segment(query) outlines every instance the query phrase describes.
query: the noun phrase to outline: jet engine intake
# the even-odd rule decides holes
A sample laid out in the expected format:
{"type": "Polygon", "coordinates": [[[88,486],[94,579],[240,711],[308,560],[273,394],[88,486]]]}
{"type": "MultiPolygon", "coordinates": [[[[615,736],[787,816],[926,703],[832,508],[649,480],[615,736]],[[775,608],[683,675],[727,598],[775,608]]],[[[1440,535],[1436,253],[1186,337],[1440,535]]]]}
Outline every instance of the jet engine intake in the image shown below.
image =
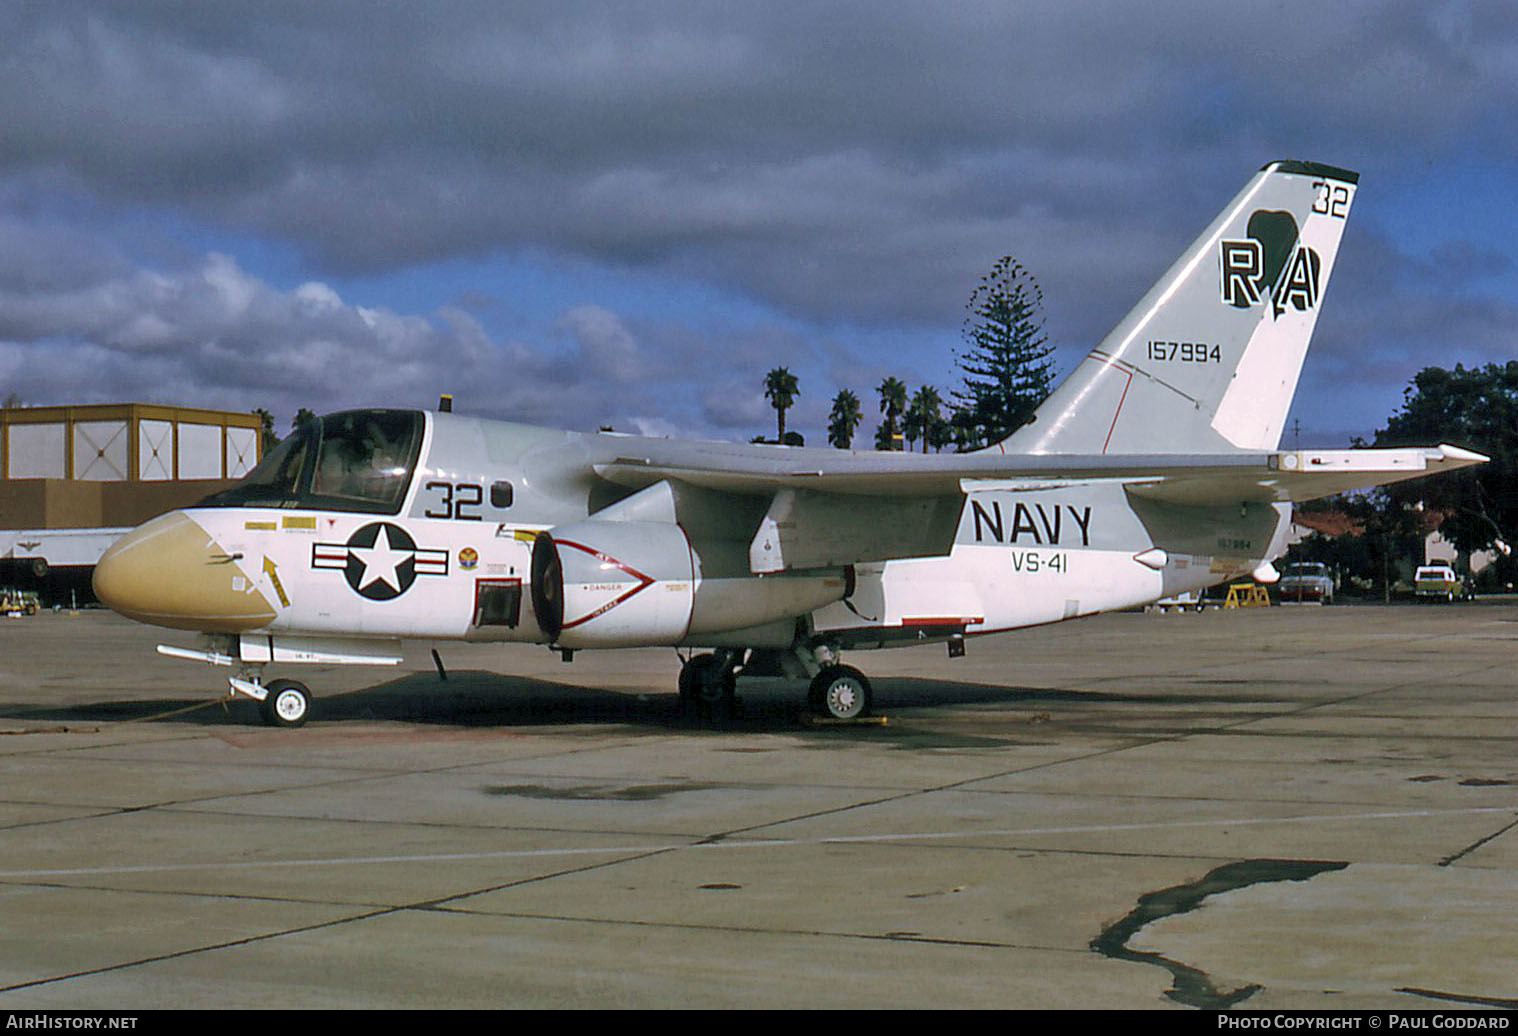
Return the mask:
{"type": "Polygon", "coordinates": [[[669,522],[591,519],[540,532],[534,542],[531,564],[531,598],[539,627],[552,644],[567,648],[702,644],[701,637],[750,628],[801,615],[843,598],[850,586],[844,568],[758,576],[734,567],[729,552],[741,557],[742,543],[693,544],[681,525],[669,522]]]}
{"type": "Polygon", "coordinates": [[[672,523],[591,520],[551,529],[536,536],[531,563],[533,603],[539,626],[552,642],[567,647],[602,647],[679,643],[689,626],[694,596],[693,559],[688,541],[681,527],[672,523]]]}

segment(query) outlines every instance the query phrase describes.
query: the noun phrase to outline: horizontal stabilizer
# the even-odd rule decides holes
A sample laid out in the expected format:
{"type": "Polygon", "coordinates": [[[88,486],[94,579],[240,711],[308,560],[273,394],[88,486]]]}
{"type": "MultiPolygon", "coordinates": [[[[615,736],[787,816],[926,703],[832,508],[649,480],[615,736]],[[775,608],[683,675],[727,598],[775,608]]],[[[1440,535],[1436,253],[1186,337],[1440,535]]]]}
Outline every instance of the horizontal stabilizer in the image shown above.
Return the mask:
{"type": "Polygon", "coordinates": [[[1131,494],[1174,503],[1213,504],[1241,501],[1300,502],[1449,471],[1489,461],[1485,455],[1443,444],[1435,448],[1293,451],[1270,454],[1269,474],[1234,472],[1181,474],[1156,480],[1136,481],[1128,487],[1131,494]]]}

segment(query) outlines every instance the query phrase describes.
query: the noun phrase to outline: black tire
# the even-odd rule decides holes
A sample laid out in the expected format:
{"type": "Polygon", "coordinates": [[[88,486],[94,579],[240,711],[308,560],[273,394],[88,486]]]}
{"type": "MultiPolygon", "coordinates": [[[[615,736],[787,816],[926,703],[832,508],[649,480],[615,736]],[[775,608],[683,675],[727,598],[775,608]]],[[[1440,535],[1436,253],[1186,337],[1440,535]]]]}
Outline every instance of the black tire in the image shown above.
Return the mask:
{"type": "Polygon", "coordinates": [[[718,718],[732,710],[736,687],[736,675],[715,653],[704,653],[693,657],[682,666],[678,681],[678,686],[682,704],[688,715],[707,714],[718,718]]]}
{"type": "Polygon", "coordinates": [[[809,702],[822,717],[843,720],[855,719],[869,714],[872,706],[872,689],[869,681],[858,669],[844,665],[833,665],[825,668],[814,678],[809,690],[809,702]]]}
{"type": "Polygon", "coordinates": [[[290,680],[276,680],[267,685],[267,696],[260,704],[260,711],[265,723],[271,726],[293,729],[304,725],[309,720],[311,701],[309,689],[302,683],[290,680]]]}

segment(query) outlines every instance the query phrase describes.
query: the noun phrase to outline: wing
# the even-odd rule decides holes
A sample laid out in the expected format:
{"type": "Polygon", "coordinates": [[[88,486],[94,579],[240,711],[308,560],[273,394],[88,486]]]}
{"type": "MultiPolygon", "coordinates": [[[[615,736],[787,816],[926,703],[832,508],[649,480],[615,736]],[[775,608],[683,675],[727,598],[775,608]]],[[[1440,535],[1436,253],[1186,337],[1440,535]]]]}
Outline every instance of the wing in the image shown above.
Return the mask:
{"type": "Polygon", "coordinates": [[[703,492],[770,501],[749,545],[749,571],[761,573],[950,553],[966,493],[982,490],[1028,491],[1099,482],[1123,484],[1131,494],[1170,503],[1203,507],[1248,502],[1274,503],[1300,501],[1452,470],[1485,461],[1487,457],[1455,447],[1188,455],[1006,455],[988,452],[950,456],[731,446],[636,439],[638,448],[591,465],[601,479],[638,491],[664,482],[703,492]]]}
{"type": "Polygon", "coordinates": [[[1184,455],[1006,455],[979,453],[949,456],[831,451],[710,447],[645,440],[647,451],[592,465],[598,476],[634,490],[668,479],[699,487],[749,495],[769,495],[781,490],[891,498],[957,495],[969,488],[1051,488],[1072,482],[1121,481],[1140,494],[1177,501],[1211,504],[1244,501],[1279,502],[1301,501],[1453,470],[1489,460],[1483,455],[1449,445],[1427,448],[1283,451],[1264,453],[1184,455]]]}

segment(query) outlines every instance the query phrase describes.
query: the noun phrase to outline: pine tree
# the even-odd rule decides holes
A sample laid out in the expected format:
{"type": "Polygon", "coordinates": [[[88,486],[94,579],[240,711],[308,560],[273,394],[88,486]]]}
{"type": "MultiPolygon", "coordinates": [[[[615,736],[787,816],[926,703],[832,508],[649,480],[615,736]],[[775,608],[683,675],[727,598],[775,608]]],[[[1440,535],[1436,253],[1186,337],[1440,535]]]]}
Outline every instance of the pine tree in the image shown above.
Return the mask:
{"type": "Polygon", "coordinates": [[[968,348],[956,358],[964,374],[964,390],[953,393],[960,412],[956,420],[962,427],[978,427],[980,447],[997,443],[1030,420],[1034,411],[1049,393],[1053,380],[1052,349],[1043,330],[1042,292],[1033,276],[1009,255],[999,260],[970,297],[962,333],[968,348]]]}

